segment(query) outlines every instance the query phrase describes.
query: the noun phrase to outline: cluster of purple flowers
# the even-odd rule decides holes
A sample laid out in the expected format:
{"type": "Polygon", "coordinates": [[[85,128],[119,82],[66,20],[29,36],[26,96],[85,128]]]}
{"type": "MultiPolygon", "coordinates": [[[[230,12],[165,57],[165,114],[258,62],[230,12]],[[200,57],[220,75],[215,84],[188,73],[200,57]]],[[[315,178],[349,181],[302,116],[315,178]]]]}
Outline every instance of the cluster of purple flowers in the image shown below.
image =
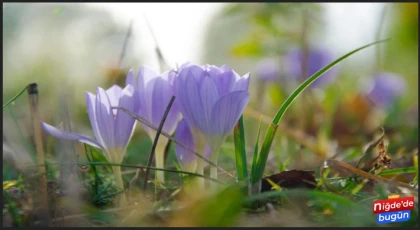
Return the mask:
{"type": "MultiPolygon", "coordinates": [[[[44,131],[57,138],[82,142],[101,149],[111,163],[121,163],[125,154],[127,146],[130,141],[136,125],[136,120],[124,111],[110,108],[116,106],[123,107],[135,113],[158,128],[171,97],[175,95],[175,100],[163,127],[163,131],[172,135],[176,130],[176,137],[177,141],[195,150],[200,154],[217,162],[218,152],[223,142],[233,129],[249,101],[249,73],[242,77],[226,66],[219,67],[211,65],[200,66],[185,62],[177,71],[171,70],[161,74],[146,66],[141,67],[136,80],[133,71],[128,72],[125,89],[115,85],[107,90],[98,87],[95,95],[86,91],[86,101],[87,109],[95,139],[87,136],[58,129],[43,122],[44,131]]],[[[203,174],[204,161],[177,144],[176,153],[180,164],[183,169],[203,174]]],[[[169,142],[166,137],[160,136],[156,152],[156,165],[159,169],[164,167],[164,147],[169,142]]],[[[118,186],[122,188],[121,174],[120,167],[114,167],[114,172],[117,180],[118,186]]],[[[155,139],[156,131],[147,126],[142,126],[151,139],[155,139]]],[[[159,180],[164,180],[163,174],[157,174],[159,180]]],[[[211,176],[216,177],[217,173],[211,176]]]]}
{"type": "MultiPolygon", "coordinates": [[[[251,98],[248,92],[250,78],[248,74],[241,76],[226,66],[219,67],[212,65],[203,66],[185,63],[177,71],[171,70],[160,74],[146,66],[141,67],[136,79],[131,69],[127,76],[125,89],[115,85],[106,90],[98,87],[95,95],[86,91],[86,101],[87,109],[95,139],[87,136],[58,129],[46,123],[42,123],[44,130],[57,138],[82,142],[101,149],[111,163],[121,163],[136,125],[136,120],[123,111],[111,108],[117,106],[122,107],[135,113],[156,127],[160,124],[171,97],[175,95],[175,100],[163,127],[163,131],[171,135],[175,133],[177,141],[192,149],[217,164],[218,154],[222,144],[233,129],[251,98]]],[[[307,78],[334,60],[327,51],[318,49],[309,49],[304,62],[304,53],[300,50],[291,50],[286,59],[287,75],[291,79],[307,78]],[[307,67],[303,68],[302,63],[306,63],[307,67]],[[306,73],[301,72],[304,68],[306,73]]],[[[374,76],[374,87],[365,95],[378,106],[384,106],[388,104],[404,91],[406,84],[397,76],[386,73],[379,73],[374,76]]],[[[182,146],[176,145],[176,154],[181,167],[185,170],[196,172],[200,174],[204,173],[204,162],[182,146]]],[[[280,73],[277,63],[271,59],[265,59],[260,64],[256,75],[265,81],[273,80],[279,77],[280,73]]],[[[164,151],[168,141],[167,137],[161,136],[156,149],[156,168],[164,168],[164,151]]],[[[329,71],[323,77],[316,80],[312,86],[322,86],[332,81],[335,75],[335,71],[329,71]]],[[[123,189],[120,167],[113,167],[118,186],[123,189]]],[[[143,128],[153,142],[157,131],[143,124],[143,128]]],[[[210,174],[211,178],[217,178],[217,168],[211,165],[210,174]]],[[[157,179],[164,182],[164,173],[160,170],[157,174],[157,179]]]]}

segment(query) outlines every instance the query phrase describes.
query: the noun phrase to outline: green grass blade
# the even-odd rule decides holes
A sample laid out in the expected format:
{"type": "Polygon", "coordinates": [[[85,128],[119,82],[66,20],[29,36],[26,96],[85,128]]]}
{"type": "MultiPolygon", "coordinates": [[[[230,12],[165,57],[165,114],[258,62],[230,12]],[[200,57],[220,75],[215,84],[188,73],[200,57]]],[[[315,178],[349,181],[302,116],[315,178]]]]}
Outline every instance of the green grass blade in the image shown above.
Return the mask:
{"type": "Polygon", "coordinates": [[[252,183],[256,183],[260,180],[262,179],[265,169],[266,164],[271,146],[272,143],[274,139],[274,135],[275,135],[277,129],[277,125],[275,125],[271,124],[268,129],[262,145],[260,153],[257,160],[255,169],[252,180],[252,183]]]}
{"type": "Polygon", "coordinates": [[[414,167],[400,168],[385,170],[383,171],[378,174],[380,176],[392,175],[406,173],[415,173],[417,172],[416,167],[412,166],[414,167]]]}
{"type": "Polygon", "coordinates": [[[261,131],[262,116],[260,119],[257,136],[256,138],[256,142],[254,151],[252,164],[251,167],[251,183],[253,184],[259,180],[254,179],[256,178],[256,177],[255,173],[257,165],[258,155],[259,147],[260,129],[261,131]]]}
{"type": "Polygon", "coordinates": [[[237,180],[240,182],[245,181],[248,176],[247,163],[245,145],[244,127],[243,122],[243,116],[241,116],[239,120],[234,129],[234,136],[235,156],[236,162],[237,176],[237,180]]]}
{"type": "Polygon", "coordinates": [[[414,167],[413,167],[415,171],[416,174],[414,178],[412,183],[417,183],[418,181],[418,173],[419,175],[418,168],[418,157],[416,154],[413,158],[414,163],[414,167]]]}
{"type": "Polygon", "coordinates": [[[377,41],[361,47],[354,50],[342,56],[331,63],[314,74],[301,84],[286,100],[282,105],[273,120],[271,125],[267,131],[263,143],[258,159],[255,173],[255,177],[252,179],[257,181],[262,178],[269,152],[276,130],[278,124],[287,109],[300,93],[314,81],[327,71],[340,62],[351,55],[359,51],[371,46],[389,40],[387,39],[385,40],[377,41]]]}
{"type": "MultiPolygon", "coordinates": [[[[86,166],[86,165],[107,166],[118,166],[128,168],[133,168],[148,169],[158,171],[163,171],[173,173],[179,173],[192,176],[199,177],[215,182],[220,184],[224,184],[224,182],[203,175],[190,172],[170,169],[161,168],[149,167],[136,165],[126,164],[121,164],[106,162],[87,162],[67,163],[59,163],[51,162],[50,165],[67,165],[65,164],[74,165],[81,165],[86,166]]],[[[43,164],[39,164],[35,165],[28,165],[25,167],[41,167],[46,166],[43,164]]]]}
{"type": "Polygon", "coordinates": [[[346,58],[359,51],[369,47],[376,44],[390,40],[388,39],[384,39],[386,40],[382,40],[374,42],[356,49],[342,56],[323,68],[314,74],[301,84],[286,100],[282,105],[273,120],[273,124],[277,125],[287,109],[300,93],[323,74],[346,58]]]}
{"type": "Polygon", "coordinates": [[[3,105],[3,109],[4,109],[10,104],[16,100],[18,98],[27,90],[27,86],[25,87],[14,97],[4,104],[3,105]]]}

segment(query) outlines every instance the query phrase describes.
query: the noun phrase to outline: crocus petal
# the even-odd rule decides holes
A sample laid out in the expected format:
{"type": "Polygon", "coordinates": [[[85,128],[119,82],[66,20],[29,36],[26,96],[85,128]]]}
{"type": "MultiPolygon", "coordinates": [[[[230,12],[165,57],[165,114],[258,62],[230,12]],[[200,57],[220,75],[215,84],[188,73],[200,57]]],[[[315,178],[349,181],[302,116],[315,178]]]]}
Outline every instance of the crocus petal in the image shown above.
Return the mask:
{"type": "Polygon", "coordinates": [[[204,119],[206,124],[205,127],[206,130],[209,130],[210,123],[211,113],[213,107],[219,97],[217,88],[214,81],[210,77],[206,77],[203,82],[200,89],[200,94],[201,100],[203,104],[203,109],[202,119],[204,119]]]}
{"type": "MultiPolygon", "coordinates": [[[[195,171],[197,157],[190,151],[178,144],[176,144],[175,149],[177,158],[180,164],[181,168],[188,171],[195,171]]],[[[186,121],[186,120],[183,119],[178,125],[175,136],[177,141],[188,147],[193,150],[195,150],[195,147],[193,137],[191,132],[186,121]]]]}
{"type": "Polygon", "coordinates": [[[96,116],[96,96],[89,92],[86,92],[86,103],[88,111],[88,114],[93,132],[95,136],[97,141],[102,145],[104,145],[104,143],[100,133],[96,116]]]}
{"type": "Polygon", "coordinates": [[[234,72],[232,70],[228,69],[228,70],[223,72],[215,77],[214,79],[218,87],[219,95],[224,95],[230,92],[236,81],[234,72]]]}
{"type": "Polygon", "coordinates": [[[250,79],[250,73],[246,74],[237,81],[233,87],[232,91],[248,91],[250,79]]]}
{"type": "MultiPolygon", "coordinates": [[[[150,110],[152,111],[152,118],[153,124],[157,127],[159,126],[164,114],[168,104],[169,104],[171,97],[173,96],[172,89],[169,83],[162,78],[157,78],[153,86],[152,99],[150,110]]],[[[171,108],[166,119],[163,127],[163,131],[171,134],[175,131],[176,125],[178,121],[178,109],[176,104],[174,103],[171,108]]]]}
{"type": "Polygon", "coordinates": [[[135,87],[135,83],[134,74],[132,69],[130,69],[127,75],[126,80],[126,85],[133,85],[131,86],[135,87]]]}
{"type": "Polygon", "coordinates": [[[43,122],[41,122],[41,124],[44,130],[51,135],[59,139],[78,141],[101,149],[105,148],[99,143],[90,137],[79,134],[58,129],[50,125],[43,122]]]}
{"type": "Polygon", "coordinates": [[[96,115],[98,127],[105,146],[108,150],[112,150],[114,147],[114,119],[113,114],[111,111],[111,106],[110,101],[107,94],[106,93],[102,88],[98,87],[97,91],[96,100],[96,115]]]}
{"type": "Polygon", "coordinates": [[[206,135],[219,136],[227,136],[234,127],[238,121],[246,106],[249,101],[250,96],[248,92],[244,91],[234,91],[223,96],[217,101],[212,111],[211,122],[212,125],[209,133],[205,133],[206,135]]]}
{"type": "Polygon", "coordinates": [[[208,66],[207,66],[206,70],[208,74],[211,77],[209,78],[216,79],[218,75],[222,73],[221,69],[216,66],[210,65],[208,66]]]}
{"type": "Polygon", "coordinates": [[[153,69],[145,65],[141,67],[139,72],[138,75],[138,89],[140,90],[144,90],[149,81],[157,77],[158,75],[158,73],[153,70],[153,69]]]}
{"type": "MultiPolygon", "coordinates": [[[[109,100],[112,107],[118,106],[120,96],[121,96],[122,89],[121,87],[117,85],[113,85],[113,86],[106,90],[106,94],[108,95],[109,100]]],[[[113,114],[116,115],[118,110],[117,109],[113,109],[113,114]]]]}
{"type": "Polygon", "coordinates": [[[204,79],[204,78],[207,74],[205,70],[200,66],[196,65],[189,65],[189,66],[187,70],[189,70],[184,74],[188,75],[186,77],[192,76],[194,77],[190,79],[195,81],[199,88],[201,84],[204,79]]]}
{"type": "MultiPolygon", "coordinates": [[[[135,125],[135,119],[128,114],[122,111],[117,116],[115,122],[115,147],[121,149],[125,150],[126,147],[132,135],[135,125]]],[[[133,112],[136,111],[135,95],[135,91],[133,85],[127,85],[122,91],[121,96],[119,100],[119,106],[133,112]]]]}
{"type": "MultiPolygon", "coordinates": [[[[175,95],[177,99],[175,100],[178,105],[178,107],[183,115],[183,117],[187,122],[191,128],[195,128],[200,125],[196,123],[200,121],[202,111],[202,105],[197,85],[194,78],[190,73],[188,69],[181,69],[179,74],[176,78],[174,87],[175,91],[175,95]]],[[[205,127],[205,121],[203,121],[203,127],[205,127]]]]}
{"type": "MultiPolygon", "coordinates": [[[[144,104],[145,111],[143,111],[145,117],[149,122],[153,123],[153,112],[152,108],[153,104],[153,94],[154,86],[159,77],[155,77],[155,78],[149,80],[146,85],[145,88],[143,96],[144,101],[142,101],[144,104]]],[[[154,124],[155,126],[157,125],[155,124],[154,124]]]]}
{"type": "Polygon", "coordinates": [[[186,107],[185,109],[191,112],[191,121],[194,126],[197,126],[201,128],[199,129],[205,129],[207,125],[206,121],[203,118],[202,114],[204,110],[203,109],[203,105],[201,100],[199,91],[199,87],[195,81],[194,78],[195,78],[193,74],[189,74],[185,82],[185,87],[183,90],[185,93],[182,94],[183,99],[186,103],[185,102],[186,107]]]}

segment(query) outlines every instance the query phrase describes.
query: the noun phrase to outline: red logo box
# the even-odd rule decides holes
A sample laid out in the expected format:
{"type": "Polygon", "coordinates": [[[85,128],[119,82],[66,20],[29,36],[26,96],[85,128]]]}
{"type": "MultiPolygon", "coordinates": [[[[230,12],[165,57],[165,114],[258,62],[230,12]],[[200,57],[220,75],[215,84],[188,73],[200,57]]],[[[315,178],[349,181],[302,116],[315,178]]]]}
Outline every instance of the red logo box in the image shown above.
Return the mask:
{"type": "Polygon", "coordinates": [[[404,197],[402,198],[395,198],[384,200],[376,200],[373,204],[373,213],[376,214],[390,212],[394,212],[408,210],[412,210],[414,207],[414,197],[404,197]]]}

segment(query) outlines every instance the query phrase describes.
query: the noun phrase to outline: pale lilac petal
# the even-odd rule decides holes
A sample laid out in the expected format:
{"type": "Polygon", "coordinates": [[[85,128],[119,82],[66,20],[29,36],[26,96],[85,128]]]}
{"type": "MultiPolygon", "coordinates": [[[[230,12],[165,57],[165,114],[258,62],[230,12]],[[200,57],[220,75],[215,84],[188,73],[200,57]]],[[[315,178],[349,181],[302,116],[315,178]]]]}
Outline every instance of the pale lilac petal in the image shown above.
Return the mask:
{"type": "Polygon", "coordinates": [[[157,77],[158,75],[158,73],[151,68],[145,65],[141,67],[139,72],[138,75],[138,89],[141,90],[145,89],[149,81],[157,77]]]}
{"type": "Polygon", "coordinates": [[[213,108],[219,97],[217,88],[214,81],[209,77],[205,77],[200,89],[200,93],[201,101],[203,105],[202,118],[200,119],[204,120],[205,124],[205,129],[208,132],[210,124],[211,112],[213,108]]]}
{"type": "MultiPolygon", "coordinates": [[[[125,149],[130,139],[134,129],[136,120],[132,117],[123,111],[120,111],[117,116],[115,122],[115,133],[114,131],[115,139],[115,147],[121,149],[125,149]]],[[[127,85],[122,91],[121,96],[119,100],[119,106],[124,108],[130,111],[134,112],[137,110],[135,100],[135,91],[133,85],[127,85]]]]}
{"type": "Polygon", "coordinates": [[[212,124],[210,132],[204,134],[215,136],[225,136],[229,134],[232,130],[242,114],[246,106],[249,101],[250,96],[248,92],[244,91],[234,91],[223,96],[217,101],[212,111],[211,124],[212,124]]]}
{"type": "Polygon", "coordinates": [[[134,74],[132,69],[130,69],[127,75],[126,80],[126,85],[133,85],[131,86],[136,87],[135,83],[134,74]]]}
{"type": "MultiPolygon", "coordinates": [[[[146,89],[144,88],[138,88],[136,91],[137,102],[138,104],[137,114],[141,117],[147,120],[148,114],[147,104],[146,89]]],[[[145,85],[144,87],[146,87],[145,85]]]]}
{"type": "Polygon", "coordinates": [[[220,68],[216,67],[218,66],[209,65],[206,69],[207,72],[210,77],[210,78],[215,79],[217,78],[217,76],[223,73],[220,68]]]}
{"type": "Polygon", "coordinates": [[[99,143],[95,140],[89,137],[79,134],[58,129],[50,125],[43,122],[41,122],[41,124],[44,130],[49,134],[59,139],[77,141],[96,147],[101,149],[105,148],[99,143]]]}
{"type": "Polygon", "coordinates": [[[191,62],[187,62],[183,64],[179,67],[178,71],[179,70],[180,70],[184,68],[188,68],[186,67],[193,65],[191,62]]]}
{"type": "Polygon", "coordinates": [[[203,104],[201,100],[199,91],[199,87],[194,80],[194,76],[191,74],[189,74],[185,83],[185,89],[182,90],[186,92],[185,93],[181,95],[186,103],[185,102],[186,107],[185,109],[189,111],[191,114],[191,121],[194,125],[199,127],[201,130],[205,129],[207,125],[205,120],[203,118],[203,104]]]}
{"type": "Polygon", "coordinates": [[[205,127],[206,122],[201,120],[201,115],[203,108],[200,97],[199,89],[197,85],[194,77],[191,73],[188,68],[181,70],[180,74],[176,77],[175,82],[175,94],[177,99],[174,101],[177,103],[178,107],[183,115],[183,117],[192,128],[205,127]],[[201,122],[203,123],[199,124],[200,120],[201,122]]]}
{"type": "MultiPolygon", "coordinates": [[[[138,97],[137,98],[139,106],[138,109],[138,115],[149,122],[153,124],[152,115],[152,95],[155,82],[159,75],[152,69],[147,66],[143,66],[140,70],[138,77],[138,88],[137,93],[138,97]]],[[[143,129],[149,133],[153,130],[145,124],[142,124],[143,129]]]]}
{"type": "Polygon", "coordinates": [[[152,87],[150,87],[150,92],[147,93],[149,93],[151,98],[150,101],[149,107],[148,107],[151,113],[150,117],[151,121],[154,126],[158,127],[162,119],[165,109],[165,104],[168,104],[169,100],[168,100],[170,93],[170,88],[168,83],[161,78],[159,77],[157,78],[156,78],[152,87]]]}
{"type": "MultiPolygon", "coordinates": [[[[112,107],[114,107],[118,106],[120,96],[121,96],[122,89],[121,87],[117,85],[114,85],[107,90],[106,91],[107,94],[112,107]]],[[[113,114],[116,115],[118,111],[117,109],[113,109],[113,114]]]]}
{"type": "MultiPolygon", "coordinates": [[[[173,96],[172,89],[167,81],[162,78],[157,78],[154,84],[154,88],[152,94],[152,100],[150,109],[152,112],[152,123],[157,127],[159,126],[164,114],[168,104],[169,104],[171,97],[173,96]]],[[[172,134],[175,130],[176,125],[178,121],[178,109],[176,104],[173,104],[163,126],[163,131],[168,132],[166,133],[172,134]]]]}
{"type": "MultiPolygon", "coordinates": [[[[176,155],[179,162],[183,170],[194,171],[195,165],[199,159],[195,154],[176,143],[175,149],[176,155]]],[[[175,136],[177,141],[188,147],[192,150],[196,151],[193,136],[188,126],[187,122],[183,119],[179,124],[176,130],[176,134],[175,136]]],[[[206,145],[205,148],[204,156],[206,159],[210,159],[211,149],[209,145],[206,145]]],[[[205,161],[204,166],[206,166],[209,164],[205,161]]]]}
{"type": "Polygon", "coordinates": [[[86,103],[89,117],[92,129],[97,141],[102,145],[104,145],[104,143],[102,139],[101,134],[99,130],[98,123],[96,117],[96,111],[95,113],[96,107],[96,95],[93,94],[89,92],[86,92],[86,103]]]}
{"type": "Polygon", "coordinates": [[[227,69],[227,70],[216,76],[215,81],[217,85],[219,93],[220,96],[224,95],[230,92],[231,92],[232,88],[234,85],[236,81],[235,76],[233,71],[229,69],[227,69]]]}
{"type": "Polygon", "coordinates": [[[104,147],[106,147],[106,149],[111,150],[114,148],[114,116],[112,112],[111,113],[111,108],[110,101],[106,93],[102,88],[98,87],[97,91],[96,100],[96,115],[98,127],[101,134],[102,139],[104,143],[104,147]]]}
{"type": "Polygon", "coordinates": [[[191,125],[194,125],[192,116],[192,112],[187,104],[187,96],[186,87],[185,85],[187,81],[186,80],[186,74],[179,74],[175,79],[174,83],[173,88],[176,98],[174,102],[175,103],[182,114],[183,118],[191,125]]]}
{"type": "Polygon", "coordinates": [[[176,76],[176,72],[172,70],[166,73],[167,77],[166,77],[168,82],[169,82],[171,86],[173,86],[176,76]]]}
{"type": "MultiPolygon", "coordinates": [[[[193,150],[195,150],[195,146],[192,134],[186,121],[186,120],[183,119],[178,125],[175,136],[176,140],[180,143],[188,147],[193,150]]],[[[196,163],[197,157],[190,151],[178,144],[176,144],[175,149],[176,155],[181,167],[185,170],[185,168],[189,168],[191,171],[192,164],[196,163]]]]}
{"type": "Polygon", "coordinates": [[[193,76],[196,84],[200,87],[200,86],[204,79],[207,74],[205,70],[200,66],[196,65],[190,65],[188,69],[188,71],[187,75],[189,76],[193,76]]]}
{"type": "Polygon", "coordinates": [[[232,91],[248,91],[250,79],[250,73],[246,74],[238,80],[235,84],[232,89],[232,91]]]}
{"type": "Polygon", "coordinates": [[[143,96],[144,98],[144,105],[145,111],[142,111],[142,112],[147,120],[152,123],[153,123],[153,112],[152,108],[153,104],[153,96],[154,86],[157,80],[161,78],[158,77],[152,78],[154,79],[149,80],[145,88],[143,96]]]}
{"type": "Polygon", "coordinates": [[[220,69],[222,72],[231,71],[231,69],[226,65],[222,65],[220,68],[220,69]]]}

